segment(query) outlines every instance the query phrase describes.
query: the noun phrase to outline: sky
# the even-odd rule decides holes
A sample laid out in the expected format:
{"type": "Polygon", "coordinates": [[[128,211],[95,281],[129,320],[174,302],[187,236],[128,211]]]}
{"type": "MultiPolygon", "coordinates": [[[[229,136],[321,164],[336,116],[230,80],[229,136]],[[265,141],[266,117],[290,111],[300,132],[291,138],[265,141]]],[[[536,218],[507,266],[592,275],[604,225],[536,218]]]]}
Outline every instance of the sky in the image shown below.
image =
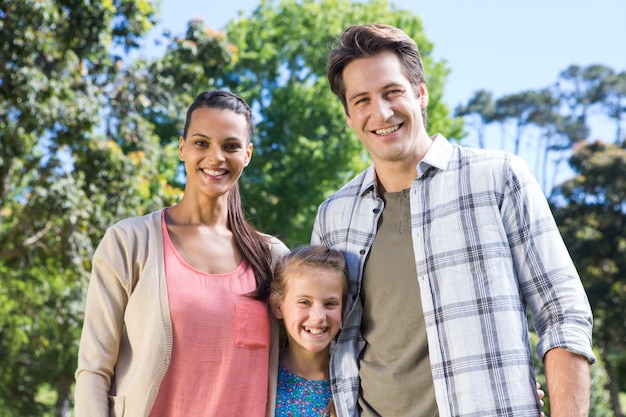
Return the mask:
{"type": "MultiPolygon", "coordinates": [[[[493,92],[496,97],[506,94],[547,87],[555,82],[560,72],[572,64],[584,66],[599,63],[620,71],[626,70],[626,0],[529,0],[519,1],[491,0],[391,0],[396,7],[408,10],[421,17],[427,38],[434,43],[433,57],[446,60],[451,71],[444,93],[444,99],[451,108],[468,100],[476,90],[485,89],[493,92]]],[[[241,10],[246,16],[259,5],[260,0],[161,0],[160,24],[154,30],[170,29],[175,34],[183,35],[188,21],[200,17],[209,26],[219,30],[241,10]]]]}
{"type": "MultiPolygon", "coordinates": [[[[574,63],[583,67],[593,64],[605,65],[618,72],[626,71],[626,0],[525,0],[521,1],[491,0],[390,0],[395,7],[407,10],[421,17],[426,37],[434,44],[433,57],[437,60],[445,60],[451,71],[446,83],[443,98],[451,110],[470,99],[473,93],[481,89],[491,91],[495,97],[548,87],[556,82],[558,74],[574,63]]],[[[152,32],[157,33],[168,28],[175,35],[183,35],[188,21],[200,17],[210,27],[220,31],[229,20],[237,17],[240,11],[247,16],[259,5],[260,0],[161,0],[160,22],[152,32]]],[[[609,141],[614,139],[615,126],[606,120],[601,120],[592,126],[592,136],[609,141]]],[[[499,137],[492,140],[499,144],[499,137]]]]}

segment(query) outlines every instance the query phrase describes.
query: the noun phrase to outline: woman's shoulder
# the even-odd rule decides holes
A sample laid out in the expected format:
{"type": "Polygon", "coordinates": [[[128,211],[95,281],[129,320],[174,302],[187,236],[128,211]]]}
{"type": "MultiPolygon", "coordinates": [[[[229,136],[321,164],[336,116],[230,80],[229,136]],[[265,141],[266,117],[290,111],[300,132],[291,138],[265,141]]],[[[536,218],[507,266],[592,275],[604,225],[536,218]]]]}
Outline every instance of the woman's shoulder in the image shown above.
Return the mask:
{"type": "Polygon", "coordinates": [[[103,237],[103,241],[117,241],[122,240],[126,242],[147,241],[151,235],[160,231],[161,214],[163,209],[162,209],[140,216],[129,217],[120,220],[108,227],[103,237]]]}

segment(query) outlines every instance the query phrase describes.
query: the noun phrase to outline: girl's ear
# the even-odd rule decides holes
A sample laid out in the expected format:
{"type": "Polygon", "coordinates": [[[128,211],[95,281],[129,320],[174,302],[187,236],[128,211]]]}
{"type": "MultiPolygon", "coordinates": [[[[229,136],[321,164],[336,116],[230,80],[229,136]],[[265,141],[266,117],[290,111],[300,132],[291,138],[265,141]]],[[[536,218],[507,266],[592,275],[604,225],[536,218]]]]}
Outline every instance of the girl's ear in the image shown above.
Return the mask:
{"type": "Polygon", "coordinates": [[[282,319],[283,317],[282,313],[280,309],[280,302],[273,294],[271,295],[270,296],[270,307],[274,316],[278,319],[282,319]]]}

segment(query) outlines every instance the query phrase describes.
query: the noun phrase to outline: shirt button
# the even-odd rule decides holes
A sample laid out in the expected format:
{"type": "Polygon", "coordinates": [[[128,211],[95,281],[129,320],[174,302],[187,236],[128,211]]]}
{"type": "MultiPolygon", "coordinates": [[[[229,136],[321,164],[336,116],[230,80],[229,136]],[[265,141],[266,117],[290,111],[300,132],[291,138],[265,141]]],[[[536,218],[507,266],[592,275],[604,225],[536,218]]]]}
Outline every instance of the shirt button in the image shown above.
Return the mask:
{"type": "Polygon", "coordinates": [[[380,210],[379,208],[375,208],[374,210],[373,208],[373,213],[377,214],[378,212],[379,214],[380,210]]]}
{"type": "Polygon", "coordinates": [[[363,249],[361,249],[359,253],[362,255],[366,254],[365,253],[365,250],[363,249]]]}

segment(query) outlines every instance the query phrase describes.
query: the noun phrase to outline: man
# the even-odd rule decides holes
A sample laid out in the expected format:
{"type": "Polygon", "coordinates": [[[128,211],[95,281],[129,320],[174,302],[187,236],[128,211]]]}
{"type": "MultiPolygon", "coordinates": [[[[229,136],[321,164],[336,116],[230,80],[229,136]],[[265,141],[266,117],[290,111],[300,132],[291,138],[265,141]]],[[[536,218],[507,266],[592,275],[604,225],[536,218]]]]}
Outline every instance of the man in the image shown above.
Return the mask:
{"type": "Polygon", "coordinates": [[[339,416],[540,416],[541,406],[536,391],[525,309],[529,307],[540,341],[537,350],[545,365],[552,417],[587,416],[590,392],[589,364],[595,361],[591,348],[592,315],[584,289],[558,231],[542,191],[522,160],[501,151],[486,151],[451,145],[442,135],[429,136],[426,131],[426,109],[429,99],[420,55],[415,42],[400,29],[383,25],[358,25],[346,29],[328,60],[328,77],[332,90],[344,104],[347,122],[370,153],[373,164],[320,205],[311,240],[345,253],[352,284],[343,327],[331,359],[331,378],[339,416]]]}

